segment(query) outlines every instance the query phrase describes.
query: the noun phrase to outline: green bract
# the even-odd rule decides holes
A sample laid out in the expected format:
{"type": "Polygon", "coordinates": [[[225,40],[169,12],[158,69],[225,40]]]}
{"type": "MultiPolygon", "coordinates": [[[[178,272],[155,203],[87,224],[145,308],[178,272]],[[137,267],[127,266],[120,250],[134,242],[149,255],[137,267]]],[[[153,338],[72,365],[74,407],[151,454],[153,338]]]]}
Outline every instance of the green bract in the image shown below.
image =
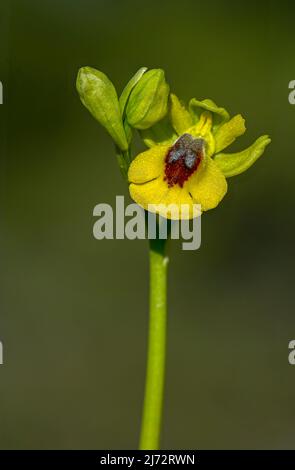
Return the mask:
{"type": "Polygon", "coordinates": [[[108,132],[116,144],[122,151],[126,151],[128,149],[128,145],[122,121],[119,103],[116,91],[112,83],[105,74],[91,67],[84,67],[79,70],[77,80],[77,87],[81,100],[84,105],[91,113],[94,117],[108,132]]]}
{"type": "Polygon", "coordinates": [[[126,109],[126,115],[128,123],[133,127],[141,130],[146,129],[154,125],[164,117],[167,111],[167,104],[169,93],[169,86],[166,82],[163,70],[159,69],[152,69],[143,75],[131,92],[126,109]]]}

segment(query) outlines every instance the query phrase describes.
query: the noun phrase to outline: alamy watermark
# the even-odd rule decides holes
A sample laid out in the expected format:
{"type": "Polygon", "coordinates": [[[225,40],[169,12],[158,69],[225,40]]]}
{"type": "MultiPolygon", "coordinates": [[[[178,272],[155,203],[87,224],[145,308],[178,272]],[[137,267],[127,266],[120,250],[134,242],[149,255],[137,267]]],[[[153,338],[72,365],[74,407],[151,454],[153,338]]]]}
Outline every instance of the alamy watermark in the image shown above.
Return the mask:
{"type": "Polygon", "coordinates": [[[288,348],[291,350],[288,356],[288,361],[290,365],[295,365],[295,340],[291,340],[289,343],[288,348]]]}
{"type": "Polygon", "coordinates": [[[289,89],[293,90],[289,93],[289,94],[288,98],[289,102],[291,105],[295,105],[295,80],[293,80],[289,82],[289,89]]]}
{"type": "Polygon", "coordinates": [[[139,205],[132,203],[125,206],[124,196],[116,196],[116,200],[115,211],[110,204],[103,203],[97,204],[94,208],[93,215],[98,218],[94,224],[93,229],[93,235],[97,240],[108,239],[122,239],[126,238],[130,240],[139,239],[167,239],[170,231],[170,239],[182,239],[182,250],[196,250],[200,248],[201,242],[201,207],[198,203],[191,206],[187,204],[178,205],[174,204],[165,205],[163,204],[149,204],[147,214],[139,205]],[[157,215],[159,212],[161,216],[157,215]]]}

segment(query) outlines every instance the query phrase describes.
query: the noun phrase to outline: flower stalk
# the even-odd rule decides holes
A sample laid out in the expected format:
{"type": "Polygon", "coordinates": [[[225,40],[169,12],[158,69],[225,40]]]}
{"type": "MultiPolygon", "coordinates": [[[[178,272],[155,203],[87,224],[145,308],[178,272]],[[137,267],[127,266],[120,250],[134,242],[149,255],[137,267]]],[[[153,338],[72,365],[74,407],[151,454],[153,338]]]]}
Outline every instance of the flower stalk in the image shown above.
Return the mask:
{"type": "Polygon", "coordinates": [[[167,301],[167,273],[168,259],[165,254],[166,240],[157,238],[159,239],[150,240],[150,250],[149,254],[150,266],[150,308],[149,327],[148,350],[146,378],[145,392],[140,443],[140,449],[145,450],[159,450],[162,415],[163,394],[164,390],[166,346],[167,301]]]}

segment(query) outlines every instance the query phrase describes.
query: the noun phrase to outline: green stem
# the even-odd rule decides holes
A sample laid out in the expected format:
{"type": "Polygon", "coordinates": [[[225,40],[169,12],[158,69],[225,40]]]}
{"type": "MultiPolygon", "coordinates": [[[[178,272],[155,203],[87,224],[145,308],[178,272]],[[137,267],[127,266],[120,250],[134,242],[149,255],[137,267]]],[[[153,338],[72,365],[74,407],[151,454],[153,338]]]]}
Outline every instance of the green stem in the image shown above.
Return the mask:
{"type": "Polygon", "coordinates": [[[168,258],[165,257],[165,250],[166,240],[157,239],[155,240],[150,240],[150,311],[149,328],[148,351],[146,381],[142,423],[140,442],[140,449],[147,450],[156,450],[159,448],[161,425],[164,383],[165,367],[166,335],[166,303],[167,281],[167,270],[168,258]]]}

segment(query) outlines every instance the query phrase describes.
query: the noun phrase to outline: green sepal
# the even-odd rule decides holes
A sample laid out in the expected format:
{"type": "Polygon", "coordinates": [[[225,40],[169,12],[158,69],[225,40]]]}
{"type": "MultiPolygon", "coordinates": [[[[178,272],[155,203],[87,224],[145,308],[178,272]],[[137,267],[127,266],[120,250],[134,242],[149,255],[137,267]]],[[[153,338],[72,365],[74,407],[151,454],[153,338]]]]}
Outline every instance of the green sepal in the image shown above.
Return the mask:
{"type": "Polygon", "coordinates": [[[182,135],[185,131],[193,125],[193,120],[191,115],[183,103],[181,103],[177,96],[171,93],[170,96],[170,119],[173,127],[178,135],[182,135]]]}
{"type": "Polygon", "coordinates": [[[265,135],[260,137],[249,147],[243,151],[236,153],[228,154],[222,153],[215,155],[214,160],[217,165],[221,170],[225,177],[231,177],[239,174],[245,171],[254,164],[257,159],[262,155],[266,147],[271,141],[268,135],[265,135]]]}
{"type": "Polygon", "coordinates": [[[147,70],[147,68],[145,67],[141,67],[129,81],[123,90],[123,91],[119,99],[119,101],[122,117],[124,114],[125,108],[130,95],[132,90],[136,85],[147,70]]]}
{"type": "Polygon", "coordinates": [[[160,69],[153,69],[146,72],[141,78],[131,92],[126,107],[126,116],[128,121],[131,126],[137,129],[142,130],[146,129],[154,125],[164,117],[167,111],[167,104],[169,93],[169,85],[166,83],[164,71],[160,69]]]}
{"type": "Polygon", "coordinates": [[[167,114],[162,120],[153,126],[148,129],[140,131],[141,138],[142,138],[146,146],[151,148],[152,147],[159,144],[164,145],[172,143],[176,140],[178,136],[172,126],[169,119],[167,114]]]}
{"type": "Polygon", "coordinates": [[[230,119],[229,113],[227,112],[225,108],[218,107],[211,99],[206,99],[202,101],[192,98],[189,103],[189,110],[192,116],[195,124],[200,118],[201,114],[205,111],[210,111],[212,114],[213,127],[212,131],[215,132],[219,126],[226,122],[230,119]]]}
{"type": "Polygon", "coordinates": [[[215,140],[215,152],[217,153],[221,152],[224,148],[228,147],[232,143],[233,143],[236,138],[244,134],[246,130],[244,118],[240,114],[235,116],[231,119],[219,127],[216,132],[214,136],[215,140]]]}
{"type": "Polygon", "coordinates": [[[78,73],[76,85],[81,100],[83,104],[90,112],[93,116],[108,132],[116,144],[122,151],[126,151],[128,148],[128,144],[123,125],[119,103],[116,91],[112,83],[105,74],[91,67],[81,67],[78,73]]]}

